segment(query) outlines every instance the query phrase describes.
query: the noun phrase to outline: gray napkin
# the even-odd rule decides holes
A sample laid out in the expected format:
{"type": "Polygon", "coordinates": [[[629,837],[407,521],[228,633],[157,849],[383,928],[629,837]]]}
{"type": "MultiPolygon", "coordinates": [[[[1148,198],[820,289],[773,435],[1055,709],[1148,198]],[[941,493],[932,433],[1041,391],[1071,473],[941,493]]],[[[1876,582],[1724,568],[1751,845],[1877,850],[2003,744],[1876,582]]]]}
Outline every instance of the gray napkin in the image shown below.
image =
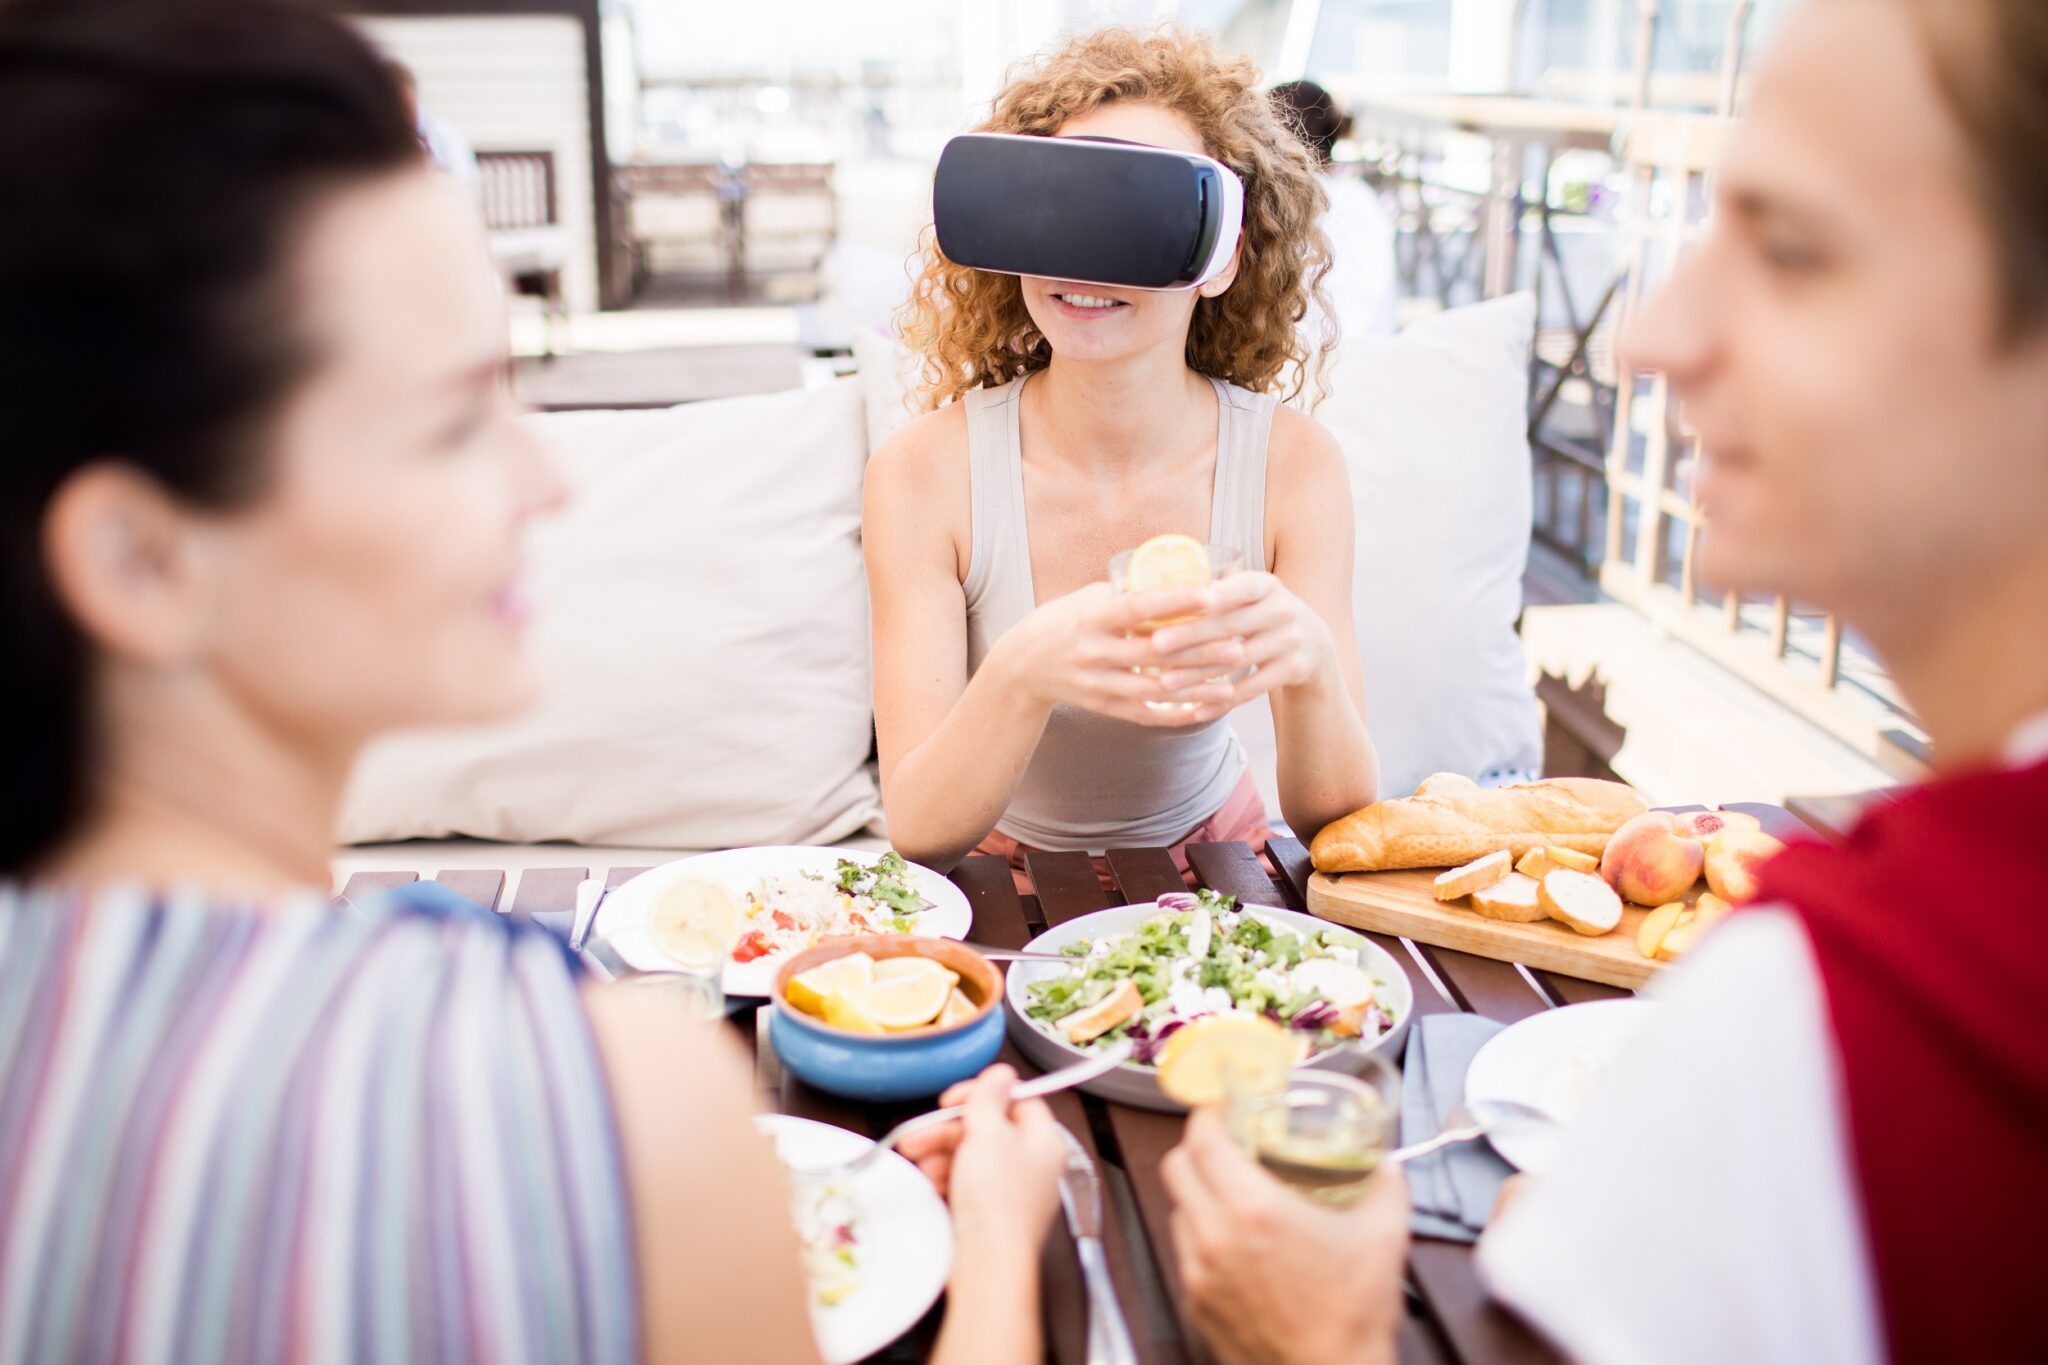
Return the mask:
{"type": "MultiPolygon", "coordinates": [[[[1406,1043],[1399,1131],[1400,1145],[1423,1141],[1441,1131],[1447,1114],[1462,1102],[1467,1069],[1479,1048],[1505,1026],[1469,1012],[1421,1015],[1414,1020],[1406,1043]]],[[[1410,1225],[1415,1235],[1467,1242],[1475,1241],[1491,1214],[1500,1186],[1513,1170],[1484,1140],[1453,1145],[1405,1164],[1414,1209],[1410,1225]]]]}

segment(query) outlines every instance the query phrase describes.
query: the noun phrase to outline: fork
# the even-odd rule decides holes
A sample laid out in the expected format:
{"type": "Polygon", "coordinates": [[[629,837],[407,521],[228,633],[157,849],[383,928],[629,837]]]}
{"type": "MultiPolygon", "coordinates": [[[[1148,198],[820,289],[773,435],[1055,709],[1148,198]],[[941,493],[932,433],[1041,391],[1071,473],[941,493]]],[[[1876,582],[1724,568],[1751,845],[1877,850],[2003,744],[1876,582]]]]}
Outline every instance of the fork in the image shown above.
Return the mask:
{"type": "MultiPolygon", "coordinates": [[[[831,1179],[851,1181],[887,1152],[893,1151],[904,1137],[953,1120],[965,1112],[965,1106],[955,1105],[933,1110],[898,1123],[858,1157],[828,1166],[790,1169],[790,1175],[808,1181],[831,1179]]],[[[1131,1047],[1126,1043],[1107,1048],[1086,1061],[1019,1084],[1012,1090],[1012,1101],[1044,1097],[1085,1083],[1108,1073],[1129,1058],[1131,1047]]]]}
{"type": "Polygon", "coordinates": [[[1495,1099],[1454,1106],[1445,1117],[1443,1128],[1433,1137],[1388,1152],[1382,1159],[1383,1163],[1398,1164],[1456,1143],[1473,1140],[1506,1123],[1533,1122],[1555,1126],[1559,1121],[1547,1111],[1518,1101],[1495,1099]]]}

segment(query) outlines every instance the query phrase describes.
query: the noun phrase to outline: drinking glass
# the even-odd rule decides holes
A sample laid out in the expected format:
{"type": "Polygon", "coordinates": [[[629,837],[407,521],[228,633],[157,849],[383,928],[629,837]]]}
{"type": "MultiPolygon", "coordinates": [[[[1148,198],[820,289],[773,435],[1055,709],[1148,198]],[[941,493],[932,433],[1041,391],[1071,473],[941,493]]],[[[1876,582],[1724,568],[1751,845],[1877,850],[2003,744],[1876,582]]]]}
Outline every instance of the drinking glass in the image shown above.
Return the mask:
{"type": "Polygon", "coordinates": [[[725,1016],[726,1000],[722,985],[723,961],[711,968],[678,967],[673,969],[633,974],[613,983],[613,988],[658,994],[673,1001],[692,1018],[720,1019],[725,1016]]]}
{"type": "MultiPolygon", "coordinates": [[[[1206,547],[1210,566],[1212,582],[1238,572],[1243,568],[1244,556],[1239,550],[1209,543],[1206,547]]],[[[1113,556],[1108,565],[1110,580],[1115,591],[1120,594],[1132,591],[1128,579],[1128,568],[1135,550],[1125,550],[1113,556]]],[[[1130,632],[1134,635],[1148,637],[1160,629],[1199,618],[1192,616],[1148,620],[1140,623],[1130,632]]],[[[1186,702],[1147,701],[1143,705],[1156,712],[1183,712],[1197,709],[1196,703],[1186,702]]],[[[1149,676],[1157,676],[1162,670],[1152,666],[1141,666],[1133,671],[1149,676]]]]}
{"type": "Polygon", "coordinates": [[[1232,1093],[1226,1118],[1235,1141],[1268,1171],[1315,1202],[1337,1207],[1359,1199],[1389,1142],[1399,1106],[1398,1073],[1376,1057],[1366,1057],[1359,1076],[1312,1068],[1291,1073],[1280,1089],[1251,1094],[1232,1093]]]}

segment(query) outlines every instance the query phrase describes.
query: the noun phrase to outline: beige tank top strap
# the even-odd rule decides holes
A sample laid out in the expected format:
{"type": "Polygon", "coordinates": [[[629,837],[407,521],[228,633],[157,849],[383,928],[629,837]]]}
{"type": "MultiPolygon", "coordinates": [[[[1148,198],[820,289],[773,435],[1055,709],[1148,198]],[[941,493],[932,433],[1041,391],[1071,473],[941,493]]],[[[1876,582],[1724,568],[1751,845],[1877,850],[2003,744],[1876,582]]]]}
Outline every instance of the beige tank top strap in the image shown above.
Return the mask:
{"type": "Polygon", "coordinates": [[[1255,393],[1212,377],[1220,413],[1210,537],[1212,544],[1240,550],[1246,570],[1266,570],[1264,502],[1267,478],[1268,442],[1278,400],[1274,395],[1255,393]]]}
{"type": "Polygon", "coordinates": [[[968,608],[998,620],[997,633],[1029,612],[1035,604],[1025,512],[1018,399],[1025,381],[1021,378],[995,388],[970,391],[963,399],[967,412],[970,471],[970,564],[963,591],[968,608]]]}

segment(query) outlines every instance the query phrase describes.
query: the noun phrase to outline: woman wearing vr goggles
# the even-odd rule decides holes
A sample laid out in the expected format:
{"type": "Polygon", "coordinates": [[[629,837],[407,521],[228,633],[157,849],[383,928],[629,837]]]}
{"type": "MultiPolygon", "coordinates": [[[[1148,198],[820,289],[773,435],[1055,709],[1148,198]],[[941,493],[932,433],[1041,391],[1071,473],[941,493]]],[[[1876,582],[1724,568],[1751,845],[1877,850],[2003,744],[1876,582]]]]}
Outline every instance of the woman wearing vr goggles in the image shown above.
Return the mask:
{"type": "Polygon", "coordinates": [[[865,497],[866,555],[873,599],[878,739],[892,840],[909,857],[944,867],[973,851],[1080,850],[1249,837],[1264,823],[1263,807],[1226,714],[1260,694],[1272,697],[1282,811],[1308,831],[1374,798],[1377,774],[1351,617],[1352,522],[1346,472],[1334,438],[1280,401],[1308,384],[1334,338],[1309,350],[1295,332],[1329,258],[1318,220],[1325,201],[1309,153],[1274,111],[1249,62],[1224,62],[1200,36],[1108,30],[1079,39],[1004,89],[983,129],[948,146],[935,189],[935,233],[904,322],[907,341],[922,353],[926,414],[876,452],[865,497]],[[1245,569],[1205,586],[1117,593],[1103,577],[1110,556],[1168,532],[1240,553],[1245,569]]]}

